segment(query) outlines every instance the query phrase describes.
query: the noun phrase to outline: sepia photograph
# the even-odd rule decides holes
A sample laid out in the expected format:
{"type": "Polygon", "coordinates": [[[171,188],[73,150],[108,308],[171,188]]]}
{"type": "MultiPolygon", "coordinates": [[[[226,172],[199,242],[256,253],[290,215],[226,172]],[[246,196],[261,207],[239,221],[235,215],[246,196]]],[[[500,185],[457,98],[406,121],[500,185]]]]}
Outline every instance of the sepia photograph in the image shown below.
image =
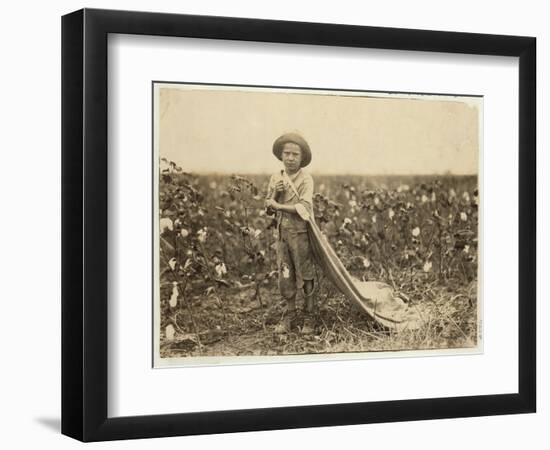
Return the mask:
{"type": "Polygon", "coordinates": [[[483,101],[482,96],[200,84],[153,81],[153,305],[154,367],[278,362],[479,353],[483,350],[481,282],[482,267],[481,240],[483,101]]]}

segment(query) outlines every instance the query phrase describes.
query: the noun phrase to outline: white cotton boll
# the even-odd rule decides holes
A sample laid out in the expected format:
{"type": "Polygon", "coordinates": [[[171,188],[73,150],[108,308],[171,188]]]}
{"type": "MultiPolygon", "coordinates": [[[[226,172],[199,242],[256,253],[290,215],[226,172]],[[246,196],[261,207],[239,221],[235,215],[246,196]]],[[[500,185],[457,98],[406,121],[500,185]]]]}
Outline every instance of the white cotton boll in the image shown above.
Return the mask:
{"type": "Polygon", "coordinates": [[[418,237],[420,234],[420,229],[419,227],[415,227],[412,231],[412,235],[415,237],[418,237]]]}
{"type": "Polygon", "coordinates": [[[431,270],[432,266],[432,262],[430,261],[426,261],[423,267],[423,271],[425,272],[429,272],[431,270]]]}
{"type": "Polygon", "coordinates": [[[285,265],[283,268],[283,273],[282,271],[283,278],[288,279],[290,277],[290,273],[289,268],[285,265]]]}
{"type": "Polygon", "coordinates": [[[184,228],[183,227],[180,231],[180,235],[184,238],[186,238],[189,234],[188,230],[184,228]]]}
{"type": "Polygon", "coordinates": [[[170,341],[174,340],[175,334],[175,330],[172,324],[168,324],[165,329],[166,339],[170,341]]]}
{"type": "Polygon", "coordinates": [[[178,283],[177,282],[173,282],[173,287],[171,297],[169,301],[169,303],[172,308],[176,306],[179,293],[178,290],[177,285],[178,283]]]}
{"type": "Polygon", "coordinates": [[[171,219],[166,217],[160,219],[160,227],[161,233],[165,231],[167,229],[171,231],[173,231],[173,223],[171,219]]]}
{"type": "Polygon", "coordinates": [[[206,241],[207,233],[206,226],[205,228],[198,230],[197,234],[198,236],[198,240],[202,243],[204,243],[206,241]]]}
{"type": "Polygon", "coordinates": [[[174,271],[176,267],[177,262],[176,258],[171,258],[169,261],[169,265],[172,271],[174,271]]]}
{"type": "Polygon", "coordinates": [[[461,212],[460,215],[460,219],[463,221],[467,221],[467,214],[465,212],[461,212]]]}
{"type": "Polygon", "coordinates": [[[390,220],[394,218],[393,217],[395,216],[394,210],[393,212],[393,209],[389,209],[388,214],[388,216],[390,220]]]}
{"type": "Polygon", "coordinates": [[[369,268],[371,264],[369,260],[367,259],[369,258],[363,258],[363,262],[362,260],[363,265],[365,268],[369,268]]]}
{"type": "Polygon", "coordinates": [[[224,263],[220,263],[215,266],[215,269],[217,276],[221,278],[221,277],[227,273],[227,271],[226,267],[224,263]]]}
{"type": "Polygon", "coordinates": [[[256,229],[254,232],[254,237],[257,238],[259,237],[262,232],[262,230],[260,229],[256,229]]]}

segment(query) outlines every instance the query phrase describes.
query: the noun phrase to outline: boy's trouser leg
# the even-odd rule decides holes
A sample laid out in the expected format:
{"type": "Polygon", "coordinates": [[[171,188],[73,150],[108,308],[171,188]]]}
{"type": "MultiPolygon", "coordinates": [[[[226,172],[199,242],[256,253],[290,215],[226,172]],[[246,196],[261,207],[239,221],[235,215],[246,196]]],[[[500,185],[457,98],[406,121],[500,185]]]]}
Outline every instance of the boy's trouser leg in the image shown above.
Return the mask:
{"type": "Polygon", "coordinates": [[[279,238],[277,252],[278,274],[278,283],[281,296],[286,300],[289,312],[294,312],[296,308],[296,295],[297,291],[296,286],[296,282],[295,269],[288,244],[285,240],[279,238]]]}
{"type": "Polygon", "coordinates": [[[305,309],[308,314],[304,322],[302,329],[302,334],[310,334],[315,332],[315,319],[313,315],[316,309],[314,293],[314,280],[304,280],[305,307],[305,309]]]}
{"type": "Polygon", "coordinates": [[[315,306],[314,287],[314,280],[304,280],[305,307],[307,312],[312,314],[315,310],[316,304],[315,306]]]}
{"type": "Polygon", "coordinates": [[[296,312],[296,301],[294,296],[293,298],[287,299],[286,298],[287,306],[287,310],[289,313],[293,313],[296,312]]]}

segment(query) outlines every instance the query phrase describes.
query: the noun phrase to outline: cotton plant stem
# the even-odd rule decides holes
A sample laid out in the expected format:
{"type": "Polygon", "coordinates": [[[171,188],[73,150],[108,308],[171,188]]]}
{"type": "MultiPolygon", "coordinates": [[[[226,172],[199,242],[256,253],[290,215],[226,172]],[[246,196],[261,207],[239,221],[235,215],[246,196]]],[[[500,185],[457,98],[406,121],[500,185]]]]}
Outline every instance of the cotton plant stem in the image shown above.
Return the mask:
{"type": "Polygon", "coordinates": [[[193,326],[194,332],[197,338],[197,342],[199,351],[199,355],[202,355],[202,346],[201,342],[200,335],[197,324],[195,318],[194,310],[190,299],[185,296],[185,290],[187,286],[187,283],[185,283],[182,290],[181,295],[187,308],[190,315],[191,321],[193,326]]]}
{"type": "MultiPolygon", "coordinates": [[[[190,300],[186,300],[185,302],[189,312],[191,321],[194,329],[194,332],[196,336],[199,349],[199,354],[202,354],[202,347],[199,334],[198,327],[195,320],[193,308],[190,304],[190,300]]],[[[184,291],[187,283],[182,283],[179,279],[175,272],[170,270],[171,276],[172,274],[173,281],[177,283],[176,286],[179,286],[180,284],[184,284],[184,291]]],[[[168,266],[170,268],[169,262],[164,252],[161,248],[160,253],[165,262],[168,266]]],[[[182,291],[182,298],[185,298],[182,291]]]]}
{"type": "Polygon", "coordinates": [[[255,283],[256,287],[255,294],[255,298],[257,298],[261,307],[264,307],[260,291],[260,284],[257,279],[255,283]]]}
{"type": "MultiPolygon", "coordinates": [[[[214,291],[214,295],[218,302],[222,311],[223,317],[225,322],[227,320],[227,316],[225,306],[218,293],[216,286],[212,286],[214,291]]],[[[206,250],[206,249],[202,242],[199,241],[199,245],[202,253],[207,261],[210,260],[210,256],[206,250]]],[[[205,267],[211,280],[215,280],[214,274],[212,273],[211,269],[206,261],[205,267]]]]}

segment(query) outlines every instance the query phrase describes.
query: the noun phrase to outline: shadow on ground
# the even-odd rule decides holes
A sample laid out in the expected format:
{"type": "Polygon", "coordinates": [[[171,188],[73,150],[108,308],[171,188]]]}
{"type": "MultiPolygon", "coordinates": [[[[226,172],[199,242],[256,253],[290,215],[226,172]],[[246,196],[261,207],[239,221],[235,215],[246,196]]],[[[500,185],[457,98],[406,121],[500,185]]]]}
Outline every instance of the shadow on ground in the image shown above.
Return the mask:
{"type": "Polygon", "coordinates": [[[54,432],[59,433],[61,432],[61,419],[57,417],[38,417],[40,418],[35,418],[35,421],[40,424],[54,432]]]}

